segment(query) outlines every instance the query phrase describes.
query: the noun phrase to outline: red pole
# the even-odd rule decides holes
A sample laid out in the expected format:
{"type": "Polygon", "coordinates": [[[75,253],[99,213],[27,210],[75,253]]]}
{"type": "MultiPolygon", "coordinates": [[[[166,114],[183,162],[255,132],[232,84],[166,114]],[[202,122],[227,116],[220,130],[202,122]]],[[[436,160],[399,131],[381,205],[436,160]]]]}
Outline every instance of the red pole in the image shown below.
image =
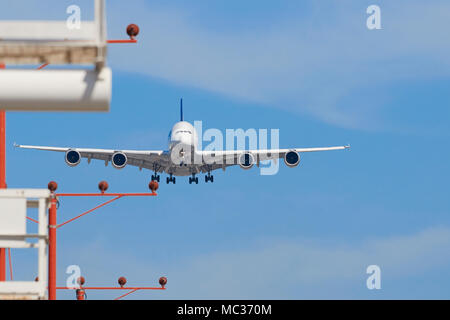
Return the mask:
{"type": "MultiPolygon", "coordinates": [[[[6,188],[6,153],[5,149],[6,141],[6,115],[5,110],[0,110],[0,188],[6,188]]],[[[0,248],[0,281],[6,281],[6,252],[5,248],[0,248]]],[[[0,63],[0,69],[4,69],[5,65],[2,63],[0,63]]]]}
{"type": "Polygon", "coordinates": [[[52,192],[51,201],[51,205],[49,211],[49,267],[48,272],[49,270],[48,290],[49,300],[56,300],[56,229],[57,225],[56,208],[57,200],[54,192],[52,192]]]}
{"type": "Polygon", "coordinates": [[[85,300],[85,290],[83,289],[77,289],[76,292],[76,296],[77,300],[85,300]]]}

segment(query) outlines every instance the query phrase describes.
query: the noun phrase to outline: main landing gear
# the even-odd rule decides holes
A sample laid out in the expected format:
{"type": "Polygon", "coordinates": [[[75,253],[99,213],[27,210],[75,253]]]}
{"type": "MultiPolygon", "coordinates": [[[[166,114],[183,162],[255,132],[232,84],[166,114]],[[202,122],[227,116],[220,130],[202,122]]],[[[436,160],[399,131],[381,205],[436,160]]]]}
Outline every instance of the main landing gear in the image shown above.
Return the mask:
{"type": "Polygon", "coordinates": [[[153,181],[157,180],[155,181],[160,182],[160,175],[155,174],[151,176],[151,180],[153,181]]]}
{"type": "Polygon", "coordinates": [[[192,184],[192,182],[196,182],[194,183],[198,184],[198,177],[195,177],[195,175],[193,172],[192,177],[189,177],[189,184],[192,184]]]}
{"type": "Polygon", "coordinates": [[[171,182],[173,182],[174,185],[176,183],[175,176],[174,178],[172,174],[169,175],[171,176],[166,178],[166,183],[169,184],[171,182]]]}
{"type": "Polygon", "coordinates": [[[206,182],[211,181],[212,184],[214,182],[214,178],[213,175],[209,174],[211,173],[209,171],[207,175],[205,175],[205,183],[208,183],[206,182]]]}

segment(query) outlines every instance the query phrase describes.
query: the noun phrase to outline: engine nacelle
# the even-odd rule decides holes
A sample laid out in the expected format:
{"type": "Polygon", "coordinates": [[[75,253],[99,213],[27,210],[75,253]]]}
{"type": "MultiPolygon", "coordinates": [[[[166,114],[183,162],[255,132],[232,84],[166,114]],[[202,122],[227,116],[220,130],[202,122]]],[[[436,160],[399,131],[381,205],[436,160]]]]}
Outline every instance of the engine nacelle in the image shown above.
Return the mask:
{"type": "Polygon", "coordinates": [[[114,168],[119,169],[121,169],[125,167],[127,163],[127,159],[126,155],[122,152],[116,152],[112,155],[111,162],[114,168]]]}
{"type": "Polygon", "coordinates": [[[251,168],[254,165],[255,161],[254,156],[250,153],[243,153],[239,156],[238,161],[238,162],[241,168],[246,170],[251,168]]]}
{"type": "Polygon", "coordinates": [[[288,151],[285,155],[284,157],[284,161],[287,166],[290,167],[297,167],[300,161],[300,156],[297,152],[293,151],[288,151]]]}
{"type": "Polygon", "coordinates": [[[68,150],[65,154],[65,161],[69,166],[73,167],[79,164],[81,160],[81,155],[78,151],[74,150],[68,150]]]}

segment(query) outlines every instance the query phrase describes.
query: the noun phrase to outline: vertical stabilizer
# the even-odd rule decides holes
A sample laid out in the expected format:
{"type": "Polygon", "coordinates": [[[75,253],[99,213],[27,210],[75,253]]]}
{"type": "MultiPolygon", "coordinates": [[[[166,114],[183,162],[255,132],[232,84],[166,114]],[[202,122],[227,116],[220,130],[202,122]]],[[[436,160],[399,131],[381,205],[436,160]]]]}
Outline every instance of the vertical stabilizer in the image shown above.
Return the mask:
{"type": "Polygon", "coordinates": [[[184,121],[183,118],[183,100],[181,97],[180,102],[180,121],[184,121]]]}

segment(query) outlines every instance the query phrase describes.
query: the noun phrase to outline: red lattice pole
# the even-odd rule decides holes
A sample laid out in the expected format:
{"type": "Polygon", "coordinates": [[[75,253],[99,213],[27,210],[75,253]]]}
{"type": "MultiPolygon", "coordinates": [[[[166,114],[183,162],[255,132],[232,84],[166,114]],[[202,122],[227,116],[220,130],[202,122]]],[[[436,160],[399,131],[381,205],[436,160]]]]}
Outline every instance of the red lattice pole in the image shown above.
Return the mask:
{"type": "Polygon", "coordinates": [[[56,300],[56,244],[57,244],[56,240],[57,217],[56,218],[57,210],[56,208],[57,200],[54,192],[56,191],[57,185],[55,182],[50,182],[48,187],[51,192],[51,202],[49,212],[49,264],[48,268],[49,273],[48,286],[48,292],[49,300],[56,300]]]}

